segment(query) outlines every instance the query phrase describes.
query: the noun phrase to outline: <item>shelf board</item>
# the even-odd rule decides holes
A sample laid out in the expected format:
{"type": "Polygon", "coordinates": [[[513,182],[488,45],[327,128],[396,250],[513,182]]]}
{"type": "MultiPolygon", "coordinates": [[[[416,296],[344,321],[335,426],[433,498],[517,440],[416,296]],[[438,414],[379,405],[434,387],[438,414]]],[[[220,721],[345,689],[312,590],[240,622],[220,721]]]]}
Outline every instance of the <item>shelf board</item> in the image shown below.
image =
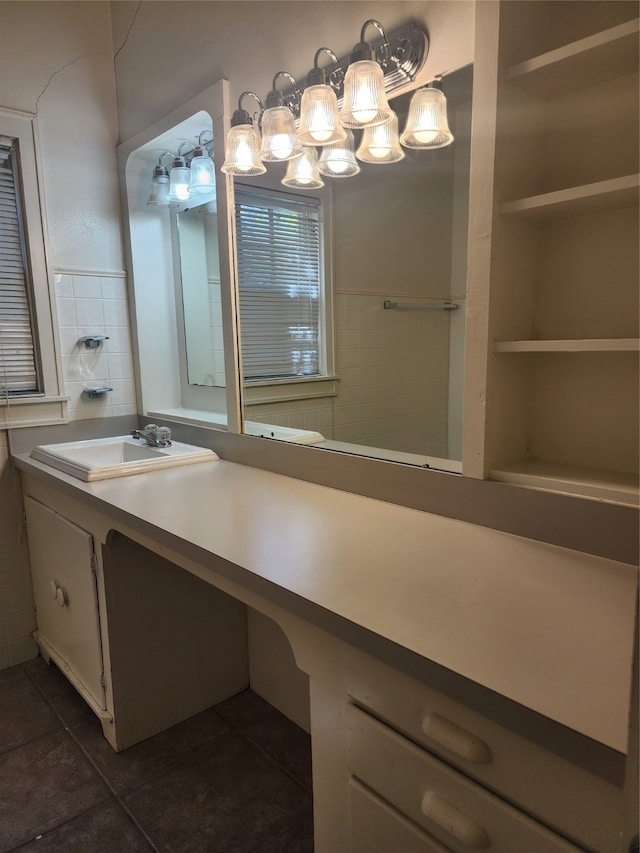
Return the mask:
{"type": "Polygon", "coordinates": [[[506,483],[583,496],[600,500],[634,506],[640,505],[639,494],[639,480],[638,475],[561,465],[530,460],[523,461],[490,471],[490,479],[506,483]]]}
{"type": "Polygon", "coordinates": [[[515,84],[537,97],[550,98],[588,87],[605,81],[637,72],[639,67],[638,48],[639,19],[634,19],[533,58],[505,70],[505,80],[515,84]]]}
{"type": "Polygon", "coordinates": [[[494,341],[493,348],[494,353],[535,353],[548,352],[565,353],[596,352],[640,352],[640,339],[631,338],[629,339],[576,339],[546,340],[528,340],[494,341]]]}
{"type": "Polygon", "coordinates": [[[537,219],[549,219],[586,214],[594,212],[610,210],[637,205],[639,200],[640,174],[633,174],[585,185],[578,186],[503,203],[500,207],[500,213],[508,215],[515,215],[537,219]]]}

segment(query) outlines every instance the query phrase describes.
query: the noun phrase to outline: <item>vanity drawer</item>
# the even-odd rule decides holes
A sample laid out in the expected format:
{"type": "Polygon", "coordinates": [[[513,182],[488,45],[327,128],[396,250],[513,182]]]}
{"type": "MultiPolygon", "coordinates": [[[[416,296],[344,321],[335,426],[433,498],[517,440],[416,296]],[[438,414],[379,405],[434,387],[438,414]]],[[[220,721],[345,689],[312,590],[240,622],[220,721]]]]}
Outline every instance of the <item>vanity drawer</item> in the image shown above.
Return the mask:
{"type": "Polygon", "coordinates": [[[349,697],[374,716],[479,782],[576,842],[601,853],[617,852],[623,805],[621,789],[503,726],[435,690],[376,661],[369,661],[363,657],[351,673],[349,697]]]}
{"type": "Polygon", "coordinates": [[[350,840],[349,853],[425,853],[447,853],[447,849],[375,794],[351,776],[349,782],[350,840]]]}
{"type": "Polygon", "coordinates": [[[485,850],[494,853],[513,853],[517,851],[534,851],[538,853],[578,853],[579,849],[473,782],[355,706],[350,705],[347,710],[350,773],[365,785],[450,850],[461,853],[472,850],[485,850]]]}

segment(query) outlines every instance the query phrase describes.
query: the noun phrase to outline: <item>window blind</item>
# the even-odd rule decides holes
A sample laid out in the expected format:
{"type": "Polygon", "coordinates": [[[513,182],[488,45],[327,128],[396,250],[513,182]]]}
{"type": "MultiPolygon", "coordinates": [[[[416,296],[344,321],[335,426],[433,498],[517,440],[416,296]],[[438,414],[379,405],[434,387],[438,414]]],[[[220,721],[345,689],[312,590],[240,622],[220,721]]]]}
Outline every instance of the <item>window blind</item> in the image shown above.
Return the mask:
{"type": "Polygon", "coordinates": [[[27,267],[22,227],[15,151],[11,142],[5,137],[0,137],[0,398],[37,392],[38,387],[28,291],[27,267]]]}
{"type": "Polygon", "coordinates": [[[245,380],[273,379],[319,375],[321,367],[320,346],[320,327],[321,267],[319,203],[311,199],[297,201],[266,195],[237,191],[235,209],[242,361],[245,380]]]}

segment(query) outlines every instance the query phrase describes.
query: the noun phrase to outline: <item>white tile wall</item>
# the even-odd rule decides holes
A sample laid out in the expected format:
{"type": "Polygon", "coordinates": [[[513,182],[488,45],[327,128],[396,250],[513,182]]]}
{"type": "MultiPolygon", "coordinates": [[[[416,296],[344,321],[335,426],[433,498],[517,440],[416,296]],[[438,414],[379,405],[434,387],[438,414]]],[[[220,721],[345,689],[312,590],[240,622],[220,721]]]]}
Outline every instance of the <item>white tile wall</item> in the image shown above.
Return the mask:
{"type": "Polygon", "coordinates": [[[136,396],[126,284],[126,279],[121,276],[59,272],[54,276],[65,389],[70,398],[68,411],[71,420],[87,419],[136,413],[136,396]],[[77,342],[80,337],[91,334],[105,335],[109,338],[94,351],[77,342]],[[106,385],[114,390],[101,398],[89,399],[82,389],[90,385],[106,385]]]}
{"type": "Polygon", "coordinates": [[[328,439],[414,453],[446,457],[448,440],[449,314],[443,312],[382,310],[382,296],[342,293],[337,295],[335,317],[336,371],[339,377],[337,397],[330,398],[247,407],[246,419],[301,429],[317,429],[328,439]]]}

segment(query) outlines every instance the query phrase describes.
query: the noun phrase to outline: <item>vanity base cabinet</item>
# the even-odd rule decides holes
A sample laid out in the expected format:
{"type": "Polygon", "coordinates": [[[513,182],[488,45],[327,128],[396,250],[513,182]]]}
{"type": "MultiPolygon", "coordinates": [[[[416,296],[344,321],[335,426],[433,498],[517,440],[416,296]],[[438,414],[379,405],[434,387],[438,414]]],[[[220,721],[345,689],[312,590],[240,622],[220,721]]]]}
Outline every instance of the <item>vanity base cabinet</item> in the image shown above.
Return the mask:
{"type": "Polygon", "coordinates": [[[311,641],[308,628],[303,642],[292,637],[298,665],[310,673],[316,853],[379,853],[482,850],[531,853],[626,853],[634,830],[624,778],[637,767],[632,751],[628,757],[464,680],[435,669],[416,679],[326,634],[311,641]]]}
{"type": "Polygon", "coordinates": [[[45,505],[27,496],[24,501],[27,523],[32,579],[38,626],[35,636],[44,657],[53,659],[71,680],[79,691],[97,712],[105,711],[106,705],[98,603],[95,553],[93,535],[45,505]]]}
{"type": "Polygon", "coordinates": [[[65,493],[23,473],[23,488],[38,626],[35,636],[46,660],[52,659],[100,718],[105,738],[119,752],[248,688],[249,681],[246,615],[245,605],[113,529],[113,521],[65,493]]]}

